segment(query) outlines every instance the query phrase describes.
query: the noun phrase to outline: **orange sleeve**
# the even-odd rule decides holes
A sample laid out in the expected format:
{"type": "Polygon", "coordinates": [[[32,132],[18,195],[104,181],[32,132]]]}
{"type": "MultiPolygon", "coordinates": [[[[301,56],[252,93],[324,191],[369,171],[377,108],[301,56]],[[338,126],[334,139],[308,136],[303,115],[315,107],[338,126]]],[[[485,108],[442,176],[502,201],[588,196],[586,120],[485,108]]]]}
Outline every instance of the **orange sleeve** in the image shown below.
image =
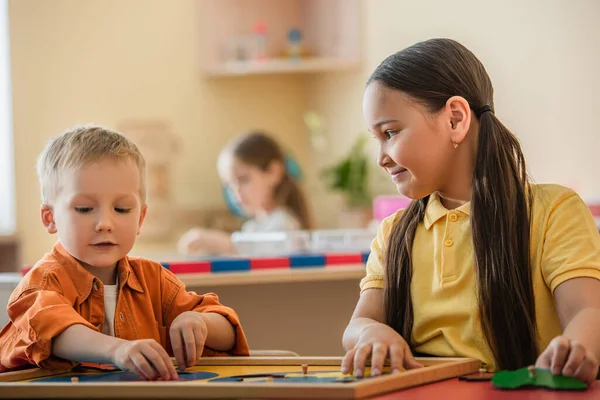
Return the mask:
{"type": "Polygon", "coordinates": [[[234,310],[219,303],[218,295],[211,293],[201,295],[185,290],[185,285],[172,273],[162,267],[163,291],[163,310],[164,320],[168,329],[176,317],[182,313],[188,311],[193,311],[205,313],[216,313],[224,316],[231,323],[235,330],[236,336],[236,342],[233,348],[227,352],[221,352],[215,351],[206,347],[203,356],[249,356],[249,350],[248,343],[237,314],[234,310]]]}
{"type": "Polygon", "coordinates": [[[10,321],[0,333],[0,372],[11,369],[19,368],[29,365],[35,365],[45,368],[68,368],[73,367],[75,363],[51,355],[52,340],[70,326],[76,324],[82,324],[92,329],[96,329],[73,309],[71,302],[57,291],[37,289],[26,289],[8,303],[8,313],[10,321]]]}

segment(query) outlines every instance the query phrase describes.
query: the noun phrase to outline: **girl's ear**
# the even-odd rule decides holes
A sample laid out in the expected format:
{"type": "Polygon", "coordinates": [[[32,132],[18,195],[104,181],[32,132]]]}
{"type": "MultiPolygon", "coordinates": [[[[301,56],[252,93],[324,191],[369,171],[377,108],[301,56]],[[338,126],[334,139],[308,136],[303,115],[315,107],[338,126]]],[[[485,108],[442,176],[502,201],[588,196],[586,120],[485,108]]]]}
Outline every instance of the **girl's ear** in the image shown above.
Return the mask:
{"type": "Polygon", "coordinates": [[[57,233],[56,224],[54,218],[53,210],[51,206],[47,204],[42,204],[40,209],[42,222],[48,233],[53,234],[57,233]]]}
{"type": "Polygon", "coordinates": [[[456,147],[465,139],[470,127],[472,113],[468,102],[462,96],[454,96],[447,100],[443,113],[446,125],[450,134],[450,140],[456,147]]]}
{"type": "Polygon", "coordinates": [[[270,177],[271,182],[275,185],[279,183],[282,179],[285,173],[285,168],[282,162],[280,161],[275,160],[270,162],[266,170],[266,171],[270,177]]]}

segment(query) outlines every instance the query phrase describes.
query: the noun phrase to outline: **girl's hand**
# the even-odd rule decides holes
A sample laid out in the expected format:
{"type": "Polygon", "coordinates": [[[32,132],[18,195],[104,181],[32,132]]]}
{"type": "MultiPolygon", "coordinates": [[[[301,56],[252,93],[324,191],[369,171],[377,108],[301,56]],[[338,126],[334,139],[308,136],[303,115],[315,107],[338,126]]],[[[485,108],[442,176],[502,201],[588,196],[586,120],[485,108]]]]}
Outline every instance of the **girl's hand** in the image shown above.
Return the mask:
{"type": "Polygon", "coordinates": [[[537,359],[536,364],[536,368],[550,369],[553,375],[557,375],[561,374],[568,377],[573,377],[592,385],[597,376],[599,368],[599,363],[592,353],[587,350],[584,346],[577,342],[569,339],[563,336],[558,336],[552,340],[548,346],[537,359]]]}
{"type": "Polygon", "coordinates": [[[342,373],[347,374],[354,368],[354,375],[357,377],[363,377],[366,363],[371,357],[371,375],[376,376],[381,374],[385,360],[388,355],[390,359],[392,372],[399,372],[402,367],[408,369],[419,368],[424,366],[415,360],[406,341],[395,331],[386,324],[375,322],[366,326],[360,333],[356,344],[353,349],[349,350],[344,357],[342,363],[342,373]]]}
{"type": "Polygon", "coordinates": [[[229,253],[233,251],[233,247],[230,235],[224,232],[212,229],[194,228],[183,234],[178,243],[178,251],[183,254],[190,254],[200,252],[219,253],[217,254],[229,253]]]}

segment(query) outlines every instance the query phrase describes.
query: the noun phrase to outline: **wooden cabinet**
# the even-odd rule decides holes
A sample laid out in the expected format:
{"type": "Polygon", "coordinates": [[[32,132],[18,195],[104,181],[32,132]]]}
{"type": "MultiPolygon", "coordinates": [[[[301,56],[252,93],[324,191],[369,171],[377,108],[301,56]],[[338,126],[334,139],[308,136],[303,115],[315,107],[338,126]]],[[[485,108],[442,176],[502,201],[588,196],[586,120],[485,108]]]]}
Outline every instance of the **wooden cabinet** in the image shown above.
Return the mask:
{"type": "Polygon", "coordinates": [[[17,272],[21,270],[20,257],[19,245],[19,241],[16,236],[11,235],[5,236],[0,234],[0,272],[17,272]]]}

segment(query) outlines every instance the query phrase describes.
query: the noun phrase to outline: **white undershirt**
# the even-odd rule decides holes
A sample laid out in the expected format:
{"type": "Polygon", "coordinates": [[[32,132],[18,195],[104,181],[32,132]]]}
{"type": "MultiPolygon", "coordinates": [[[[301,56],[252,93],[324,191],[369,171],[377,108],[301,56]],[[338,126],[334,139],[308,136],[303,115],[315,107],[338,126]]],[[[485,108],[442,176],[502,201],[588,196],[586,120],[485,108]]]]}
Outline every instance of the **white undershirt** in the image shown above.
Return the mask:
{"type": "Polygon", "coordinates": [[[115,336],[114,329],[114,320],[117,301],[118,295],[118,279],[116,285],[104,285],[104,299],[105,315],[105,319],[103,327],[103,333],[110,336],[115,336]]]}
{"type": "Polygon", "coordinates": [[[301,225],[299,219],[292,213],[284,208],[278,208],[261,219],[252,219],[244,223],[241,229],[244,232],[271,232],[286,231],[301,230],[301,225]]]}

